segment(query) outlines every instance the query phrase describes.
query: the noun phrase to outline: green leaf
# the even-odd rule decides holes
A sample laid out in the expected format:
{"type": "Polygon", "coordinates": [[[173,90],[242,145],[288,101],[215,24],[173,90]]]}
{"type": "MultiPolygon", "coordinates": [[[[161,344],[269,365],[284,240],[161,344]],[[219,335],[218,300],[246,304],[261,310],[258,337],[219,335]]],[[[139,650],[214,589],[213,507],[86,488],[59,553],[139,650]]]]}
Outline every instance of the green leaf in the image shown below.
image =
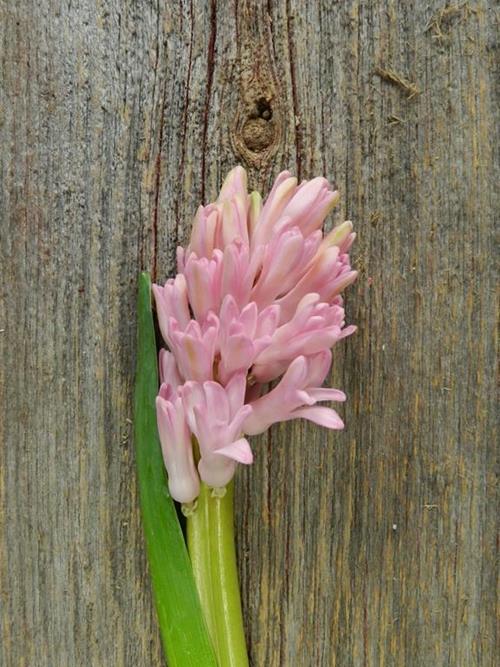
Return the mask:
{"type": "Polygon", "coordinates": [[[151,305],[151,282],[148,273],[142,273],[139,278],[138,301],[138,336],[134,426],[137,469],[140,493],[140,502],[150,573],[163,645],[169,667],[218,667],[203,616],[187,550],[173,501],[169,494],[157,429],[155,403],[158,387],[157,353],[151,305]]]}

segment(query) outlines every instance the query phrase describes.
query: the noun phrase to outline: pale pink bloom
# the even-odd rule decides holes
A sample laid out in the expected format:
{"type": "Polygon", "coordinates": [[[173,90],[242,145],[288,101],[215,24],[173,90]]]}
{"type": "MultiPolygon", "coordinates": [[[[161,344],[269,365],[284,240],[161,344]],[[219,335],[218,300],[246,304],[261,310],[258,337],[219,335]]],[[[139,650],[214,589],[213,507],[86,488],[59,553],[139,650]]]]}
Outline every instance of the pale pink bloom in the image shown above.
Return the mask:
{"type": "Polygon", "coordinates": [[[224,248],[230,243],[235,240],[248,244],[249,240],[248,231],[248,221],[247,217],[248,209],[248,204],[247,197],[234,196],[233,199],[224,201],[220,206],[221,213],[220,217],[221,221],[219,247],[224,248]]]}
{"type": "Polygon", "coordinates": [[[226,246],[223,253],[221,288],[221,292],[222,298],[227,295],[231,295],[240,307],[244,307],[249,301],[256,271],[258,266],[255,261],[251,263],[249,249],[248,245],[243,243],[239,240],[235,240],[226,246]]]}
{"type": "Polygon", "coordinates": [[[214,249],[218,247],[220,232],[220,209],[214,203],[207,206],[200,206],[197,211],[193,221],[192,227],[191,240],[185,252],[183,248],[178,248],[178,269],[180,273],[184,267],[184,258],[193,253],[198,257],[202,257],[211,258],[214,249]]]}
{"type": "Polygon", "coordinates": [[[299,227],[305,236],[309,235],[321,227],[326,217],[339,201],[339,192],[331,190],[328,181],[322,177],[318,177],[308,181],[303,181],[287,204],[283,211],[283,217],[289,217],[293,222],[293,224],[299,227]]]}
{"type": "Polygon", "coordinates": [[[291,290],[277,301],[281,308],[281,322],[285,322],[292,317],[301,299],[308,293],[315,292],[319,294],[322,301],[329,303],[349,285],[353,283],[357,276],[357,272],[351,270],[347,255],[340,255],[338,246],[321,247],[309,264],[303,276],[291,290]]]}
{"type": "Polygon", "coordinates": [[[297,187],[297,180],[287,171],[283,171],[277,178],[261,212],[252,234],[252,248],[268,243],[274,231],[283,224],[283,220],[287,220],[290,225],[300,229],[304,237],[306,237],[321,227],[326,217],[339,200],[339,192],[331,190],[328,181],[322,177],[315,178],[309,181],[304,181],[297,187]]]}
{"type": "Polygon", "coordinates": [[[259,313],[256,305],[253,301],[240,310],[235,300],[230,294],[224,298],[220,311],[218,349],[220,358],[217,377],[222,384],[226,384],[234,374],[242,371],[246,373],[260,353],[271,343],[272,337],[277,325],[279,316],[279,306],[270,306],[259,313]]]}
{"type": "Polygon", "coordinates": [[[170,386],[175,391],[183,383],[183,379],[181,377],[173,354],[165,349],[161,349],[159,353],[159,368],[160,384],[170,386]]]}
{"type": "Polygon", "coordinates": [[[338,305],[332,305],[320,301],[320,296],[316,293],[311,293],[303,297],[299,303],[293,318],[278,328],[272,336],[271,341],[256,358],[252,370],[253,377],[261,382],[267,382],[281,375],[295,358],[302,355],[308,356],[330,348],[340,340],[352,334],[357,328],[353,326],[344,327],[344,309],[338,305]]]}
{"type": "Polygon", "coordinates": [[[253,232],[251,236],[251,244],[252,250],[261,245],[265,245],[270,239],[272,235],[274,227],[282,214],[286,206],[295,193],[297,185],[297,179],[291,176],[290,172],[284,171],[279,174],[275,181],[271,191],[264,204],[256,221],[253,226],[253,232]]]}
{"type": "Polygon", "coordinates": [[[240,373],[233,376],[225,388],[217,382],[210,381],[202,383],[186,382],[180,390],[190,429],[197,439],[201,456],[197,467],[201,478],[210,487],[224,487],[234,476],[237,463],[251,464],[253,460],[253,455],[247,440],[242,435],[242,425],[253,409],[244,403],[246,384],[246,373],[240,373]]]}
{"type": "Polygon", "coordinates": [[[175,319],[171,318],[169,322],[169,338],[171,349],[175,357],[180,374],[185,379],[202,382],[213,378],[213,368],[219,325],[218,318],[211,312],[205,319],[201,327],[196,320],[191,320],[183,331],[175,319]]]}
{"type": "Polygon", "coordinates": [[[221,188],[217,202],[222,203],[227,200],[231,200],[238,196],[246,205],[248,196],[247,191],[247,175],[245,169],[239,165],[238,165],[229,172],[225,179],[221,188]]]}
{"type": "Polygon", "coordinates": [[[187,287],[185,278],[183,274],[178,274],[174,279],[169,279],[163,287],[155,284],[152,287],[156,305],[156,309],[160,330],[165,341],[169,341],[169,336],[168,325],[169,319],[173,317],[182,329],[186,327],[191,318],[188,304],[187,287]]]}
{"type": "Polygon", "coordinates": [[[356,234],[352,232],[353,226],[351,221],[346,221],[333,228],[329,234],[324,239],[322,243],[322,247],[338,246],[340,255],[346,254],[355,240],[356,234]]]}
{"type": "Polygon", "coordinates": [[[249,201],[248,212],[248,228],[249,238],[252,239],[255,230],[259,222],[262,210],[262,198],[259,192],[253,191],[249,196],[248,203],[249,201]]]}
{"type": "Polygon", "coordinates": [[[194,464],[191,440],[191,434],[186,421],[184,409],[181,397],[176,395],[172,388],[163,384],[156,400],[157,421],[164,462],[168,473],[168,483],[171,496],[180,503],[188,503],[192,501],[199,495],[200,481],[194,464]]]}
{"type": "Polygon", "coordinates": [[[263,256],[261,269],[251,292],[251,299],[257,303],[260,309],[270,304],[278,297],[284,294],[294,286],[303,275],[320,246],[322,235],[319,230],[305,238],[298,226],[290,227],[285,218],[281,233],[274,235],[266,246],[258,246],[256,253],[260,250],[263,256]]]}
{"type": "Polygon", "coordinates": [[[328,349],[324,351],[309,357],[299,356],[291,363],[278,385],[267,394],[257,399],[251,403],[252,411],[245,421],[243,428],[244,432],[249,435],[255,435],[263,432],[274,423],[299,418],[304,418],[331,429],[343,429],[343,423],[339,416],[333,409],[314,405],[318,401],[345,401],[345,393],[335,389],[320,388],[327,374],[331,360],[331,353],[328,349]]]}
{"type": "Polygon", "coordinates": [[[240,165],[229,172],[222,186],[217,202],[206,206],[200,206],[193,221],[191,237],[187,250],[180,249],[178,253],[178,263],[179,271],[183,271],[185,259],[193,253],[200,258],[211,258],[215,249],[223,250],[226,245],[237,239],[246,244],[249,242],[248,219],[249,197],[247,191],[247,179],[245,171],[240,165]]]}
{"type": "Polygon", "coordinates": [[[193,312],[195,319],[201,322],[205,319],[209,311],[217,313],[221,303],[222,271],[223,267],[222,262],[223,258],[223,254],[221,250],[215,249],[210,260],[205,257],[198,258],[195,253],[191,253],[186,259],[184,274],[187,285],[189,303],[193,312]]]}

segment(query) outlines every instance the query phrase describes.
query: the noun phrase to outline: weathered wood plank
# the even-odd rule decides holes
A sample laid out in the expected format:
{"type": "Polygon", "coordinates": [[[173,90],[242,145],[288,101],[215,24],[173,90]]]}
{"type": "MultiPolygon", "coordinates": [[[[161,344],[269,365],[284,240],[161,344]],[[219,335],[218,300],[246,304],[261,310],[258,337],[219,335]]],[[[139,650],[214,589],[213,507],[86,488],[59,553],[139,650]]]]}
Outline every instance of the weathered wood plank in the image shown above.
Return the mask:
{"type": "Polygon", "coordinates": [[[495,349],[492,244],[495,175],[492,133],[495,119],[493,2],[464,3],[442,13],[444,2],[299,2],[295,0],[167,3],[51,0],[17,3],[0,1],[1,248],[4,273],[0,315],[1,376],[0,523],[1,664],[7,667],[74,665],[160,665],[162,659],[148,583],[138,511],[130,424],[135,346],[135,283],[138,269],[149,269],[161,280],[173,271],[175,246],[186,239],[195,206],[214,195],[225,171],[240,160],[248,167],[252,187],[267,188],[278,170],[289,166],[303,178],[322,173],[335,180],[343,196],[337,218],[352,217],[360,234],[354,256],[362,276],[347,298],[348,317],[360,331],[335,352],[333,383],[348,390],[345,432],[333,435],[304,424],[285,425],[255,442],[256,464],[238,476],[238,534],[244,605],[253,665],[271,667],[306,665],[489,666],[495,663],[494,357],[495,349]],[[409,99],[404,90],[374,71],[379,66],[415,83],[421,93],[409,99]]]}

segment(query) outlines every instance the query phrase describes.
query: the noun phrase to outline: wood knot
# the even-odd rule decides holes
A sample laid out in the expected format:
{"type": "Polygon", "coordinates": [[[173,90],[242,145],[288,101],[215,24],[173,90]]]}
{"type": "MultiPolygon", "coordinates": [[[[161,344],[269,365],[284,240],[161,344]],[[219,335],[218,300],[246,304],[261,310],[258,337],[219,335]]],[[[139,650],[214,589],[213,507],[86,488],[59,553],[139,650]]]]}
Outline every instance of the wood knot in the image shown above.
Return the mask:
{"type": "Polygon", "coordinates": [[[243,126],[241,133],[243,141],[248,149],[255,152],[263,150],[272,144],[275,131],[274,125],[271,121],[273,114],[272,110],[267,100],[259,99],[256,104],[258,115],[249,118],[243,126]]]}
{"type": "Polygon", "coordinates": [[[247,166],[261,169],[271,161],[281,145],[286,116],[283,104],[284,96],[281,90],[280,79],[275,61],[273,35],[271,29],[271,20],[265,3],[252,3],[242,2],[237,13],[238,37],[237,44],[237,55],[234,65],[235,69],[231,76],[231,83],[238,81],[239,95],[234,111],[234,120],[230,130],[230,140],[234,151],[247,166]]]}
{"type": "Polygon", "coordinates": [[[238,153],[249,163],[255,165],[261,164],[270,158],[275,152],[280,142],[281,136],[281,130],[279,121],[280,113],[273,105],[274,100],[270,96],[260,95],[254,95],[251,100],[247,99],[247,103],[240,110],[236,124],[232,134],[233,144],[238,153]]]}

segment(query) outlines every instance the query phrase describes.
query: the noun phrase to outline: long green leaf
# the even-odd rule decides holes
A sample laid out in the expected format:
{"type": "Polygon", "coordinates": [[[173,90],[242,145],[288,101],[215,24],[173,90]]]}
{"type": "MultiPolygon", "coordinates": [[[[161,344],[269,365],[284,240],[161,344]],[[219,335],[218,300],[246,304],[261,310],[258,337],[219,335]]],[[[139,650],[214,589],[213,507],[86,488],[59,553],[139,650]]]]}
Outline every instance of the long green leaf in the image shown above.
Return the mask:
{"type": "Polygon", "coordinates": [[[135,391],[135,445],[142,517],[152,584],[163,645],[169,667],[218,667],[203,617],[189,558],[173,501],[169,495],[156,425],[155,399],[158,389],[157,352],[151,306],[151,283],[148,273],[141,273],[139,280],[138,303],[138,335],[137,368],[135,391]]]}

